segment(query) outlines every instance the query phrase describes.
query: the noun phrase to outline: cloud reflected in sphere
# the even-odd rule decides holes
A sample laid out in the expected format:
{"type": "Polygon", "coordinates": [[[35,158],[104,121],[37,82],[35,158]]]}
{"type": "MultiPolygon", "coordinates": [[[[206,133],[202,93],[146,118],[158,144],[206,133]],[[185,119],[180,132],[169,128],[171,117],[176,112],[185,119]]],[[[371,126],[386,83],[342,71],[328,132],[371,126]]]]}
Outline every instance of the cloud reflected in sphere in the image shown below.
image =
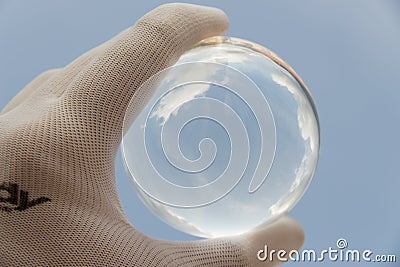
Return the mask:
{"type": "Polygon", "coordinates": [[[170,225],[182,231],[196,236],[209,237],[229,236],[242,233],[266,223],[283,214],[295,205],[308,187],[317,164],[319,151],[319,125],[315,107],[309,91],[300,78],[290,66],[269,50],[251,42],[230,37],[212,37],[201,42],[183,55],[175,65],[158,73],[145,82],[136,92],[126,113],[122,146],[124,163],[141,199],[153,212],[170,225]]]}

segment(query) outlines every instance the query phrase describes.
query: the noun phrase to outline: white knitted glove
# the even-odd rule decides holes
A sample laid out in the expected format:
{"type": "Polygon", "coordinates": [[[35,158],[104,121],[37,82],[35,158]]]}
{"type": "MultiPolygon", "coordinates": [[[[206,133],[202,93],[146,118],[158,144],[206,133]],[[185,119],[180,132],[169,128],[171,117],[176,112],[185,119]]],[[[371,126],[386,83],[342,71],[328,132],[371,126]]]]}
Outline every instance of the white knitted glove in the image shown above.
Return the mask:
{"type": "Polygon", "coordinates": [[[273,266],[279,262],[268,263],[257,260],[257,252],[267,244],[269,249],[289,251],[300,247],[304,239],[302,229],[294,220],[285,217],[262,229],[230,239],[212,239],[194,242],[174,242],[157,240],[146,236],[136,230],[130,223],[122,210],[115,183],[114,167],[117,150],[120,143],[124,113],[135,90],[151,75],[175,63],[182,53],[200,40],[210,36],[222,34],[228,26],[227,17],[222,11],[212,8],[183,4],[167,4],[159,7],[144,16],[132,27],[124,31],[111,40],[83,55],[64,68],[45,72],[24,88],[5,108],[0,115],[0,266],[7,266],[245,266],[252,265],[273,266]]]}

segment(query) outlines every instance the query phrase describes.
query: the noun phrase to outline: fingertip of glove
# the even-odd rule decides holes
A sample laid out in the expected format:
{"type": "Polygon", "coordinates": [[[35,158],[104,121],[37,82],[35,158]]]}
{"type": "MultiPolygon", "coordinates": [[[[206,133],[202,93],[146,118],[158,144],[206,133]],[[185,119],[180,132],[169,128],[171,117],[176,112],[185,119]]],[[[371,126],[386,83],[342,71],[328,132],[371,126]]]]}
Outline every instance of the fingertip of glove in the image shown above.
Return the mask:
{"type": "Polygon", "coordinates": [[[143,24],[152,25],[158,27],[165,27],[177,29],[185,29],[192,32],[196,32],[200,36],[205,37],[222,34],[229,28],[229,20],[226,13],[220,9],[213,7],[182,3],[167,3],[159,6],[148,13],[139,20],[135,25],[145,25],[143,24]]]}
{"type": "Polygon", "coordinates": [[[222,28],[227,29],[229,26],[229,20],[227,15],[224,11],[220,9],[215,7],[196,5],[197,4],[177,3],[170,3],[162,5],[158,8],[172,11],[173,10],[183,13],[191,14],[192,16],[201,15],[206,15],[212,17],[214,17],[216,22],[218,22],[219,26],[222,28]]]}

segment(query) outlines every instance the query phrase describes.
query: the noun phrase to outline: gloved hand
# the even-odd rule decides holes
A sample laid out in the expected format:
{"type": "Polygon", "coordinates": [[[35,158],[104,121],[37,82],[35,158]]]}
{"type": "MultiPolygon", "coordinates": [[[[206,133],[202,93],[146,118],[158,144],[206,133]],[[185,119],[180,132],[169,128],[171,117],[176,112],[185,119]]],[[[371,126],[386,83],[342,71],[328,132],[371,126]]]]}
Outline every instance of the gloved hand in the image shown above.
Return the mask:
{"type": "MultiPolygon", "coordinates": [[[[227,239],[214,239],[192,242],[172,242],[153,239],[137,231],[130,223],[122,210],[115,183],[114,167],[117,150],[120,143],[124,113],[135,90],[151,75],[175,63],[179,56],[197,42],[207,37],[222,34],[228,26],[227,16],[221,11],[216,9],[184,4],[168,4],[157,8],[143,17],[132,27],[124,31],[111,40],[88,52],[63,68],[45,72],[24,88],[5,108],[0,115],[0,266],[221,266],[243,266],[254,265],[271,266],[278,264],[277,260],[268,263],[257,260],[257,252],[267,244],[269,249],[289,251],[300,247],[304,238],[302,228],[292,219],[284,217],[268,226],[241,236],[227,239]]],[[[139,98],[138,107],[142,105],[139,98]]]]}

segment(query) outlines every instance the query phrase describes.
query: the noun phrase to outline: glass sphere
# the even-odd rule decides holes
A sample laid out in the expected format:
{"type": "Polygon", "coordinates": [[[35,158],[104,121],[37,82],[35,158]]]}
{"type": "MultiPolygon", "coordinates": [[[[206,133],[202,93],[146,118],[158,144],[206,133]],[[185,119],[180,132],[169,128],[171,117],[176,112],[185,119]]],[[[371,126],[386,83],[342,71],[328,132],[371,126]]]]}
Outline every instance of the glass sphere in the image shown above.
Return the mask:
{"type": "Polygon", "coordinates": [[[240,234],[271,221],[291,209],[305,192],[313,176],[319,156],[319,124],[315,106],[310,93],[301,79],[289,65],[269,50],[252,42],[230,37],[214,37],[204,40],[180,57],[175,65],[154,75],[137,90],[126,113],[122,149],[125,166],[140,197],[148,208],[168,224],[184,232],[201,237],[219,237],[240,234]]]}

